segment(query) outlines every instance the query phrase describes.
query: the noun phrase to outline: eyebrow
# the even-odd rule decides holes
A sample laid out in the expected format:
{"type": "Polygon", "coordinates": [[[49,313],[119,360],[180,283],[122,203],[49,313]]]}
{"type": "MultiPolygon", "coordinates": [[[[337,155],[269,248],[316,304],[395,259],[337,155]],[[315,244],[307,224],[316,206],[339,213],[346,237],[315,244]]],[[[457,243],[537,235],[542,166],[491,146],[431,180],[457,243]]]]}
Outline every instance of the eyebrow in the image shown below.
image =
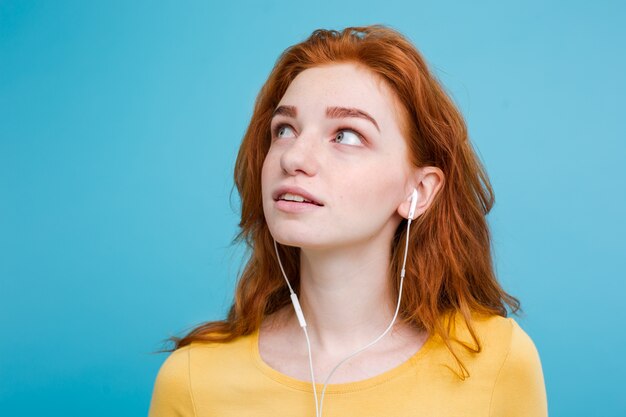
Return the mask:
{"type": "MultiPolygon", "coordinates": [[[[327,107],[326,112],[326,116],[330,118],[346,118],[353,117],[365,119],[372,123],[380,133],[380,129],[375,119],[366,112],[357,108],[337,107],[327,107]]],[[[297,110],[295,106],[281,105],[275,109],[272,115],[272,120],[277,115],[283,115],[288,117],[295,118],[297,114],[297,110]]]]}

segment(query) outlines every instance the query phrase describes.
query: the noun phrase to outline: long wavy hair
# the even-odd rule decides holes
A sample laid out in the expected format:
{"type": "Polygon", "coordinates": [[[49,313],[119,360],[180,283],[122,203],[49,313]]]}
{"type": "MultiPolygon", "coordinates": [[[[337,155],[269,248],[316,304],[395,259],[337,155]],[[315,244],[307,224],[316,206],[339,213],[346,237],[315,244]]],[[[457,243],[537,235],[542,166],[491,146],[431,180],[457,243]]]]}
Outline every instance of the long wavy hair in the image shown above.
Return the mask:
{"type": "MultiPolygon", "coordinates": [[[[265,317],[290,304],[290,297],[279,268],[273,243],[263,212],[261,190],[261,169],[271,141],[270,124],[272,113],[293,79],[302,71],[317,66],[349,62],[365,67],[386,82],[402,104],[402,130],[408,144],[410,162],[416,167],[433,166],[440,168],[445,176],[443,184],[427,211],[412,222],[406,268],[399,318],[406,323],[440,336],[460,367],[460,378],[470,375],[452,346],[450,322],[443,319],[459,314],[466,324],[474,344],[460,343],[466,348],[477,353],[481,351],[481,344],[471,323],[473,313],[505,316],[520,309],[520,302],[501,288],[493,270],[489,230],[486,217],[496,200],[485,170],[470,144],[464,119],[411,42],[396,30],[382,25],[345,28],[341,31],[317,29],[305,40],[288,48],[281,54],[256,99],[253,114],[237,156],[234,172],[234,181],[241,198],[240,229],[232,243],[246,242],[249,257],[237,284],[233,303],[225,320],[207,322],[195,328],[183,337],[170,337],[176,349],[194,342],[227,342],[257,330],[265,317]]],[[[398,292],[407,221],[403,219],[398,226],[392,242],[389,276],[398,292]]],[[[279,250],[286,274],[293,279],[294,290],[298,292],[300,275],[299,248],[280,245],[279,250]]]]}

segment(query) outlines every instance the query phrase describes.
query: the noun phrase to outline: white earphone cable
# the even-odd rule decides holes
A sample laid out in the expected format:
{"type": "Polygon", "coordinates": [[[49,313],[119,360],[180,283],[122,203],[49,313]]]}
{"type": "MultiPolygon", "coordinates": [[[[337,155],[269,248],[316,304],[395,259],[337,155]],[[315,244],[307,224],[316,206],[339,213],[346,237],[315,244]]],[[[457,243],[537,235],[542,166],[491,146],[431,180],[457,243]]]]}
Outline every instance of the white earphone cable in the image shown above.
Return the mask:
{"type": "Polygon", "coordinates": [[[326,389],[329,381],[334,372],[346,361],[350,359],[376,343],[384,337],[393,326],[399,311],[401,300],[407,255],[408,251],[408,242],[412,213],[407,222],[407,231],[404,255],[396,309],[392,321],[383,333],[371,342],[353,353],[339,362],[328,375],[324,384],[320,401],[318,406],[317,392],[315,380],[310,342],[303,315],[294,292],[286,275],[279,255],[275,239],[274,245],[278,259],[280,268],[289,288],[295,310],[306,338],[309,357],[309,361],[316,411],[316,417],[322,417],[323,403],[326,389]]]}
{"type": "MultiPolygon", "coordinates": [[[[306,323],[302,325],[301,321],[301,326],[304,332],[306,338],[309,360],[310,370],[313,389],[316,413],[316,417],[320,417],[320,412],[318,409],[318,400],[315,380],[313,367],[312,354],[311,348],[310,341],[306,327],[306,323]]],[[[274,245],[278,259],[280,268],[289,288],[290,293],[292,297],[292,301],[295,294],[287,278],[278,253],[277,245],[274,239],[274,245]]],[[[296,310],[296,314],[298,315],[298,307],[294,306],[296,310]]]]}
{"type": "Polygon", "coordinates": [[[392,321],[383,333],[367,345],[361,348],[342,360],[335,366],[326,379],[322,392],[320,403],[320,411],[318,417],[322,417],[323,402],[327,386],[330,379],[334,372],[345,362],[373,345],[382,339],[391,329],[397,317],[399,311],[405,272],[406,259],[408,248],[408,239],[411,220],[409,218],[407,225],[407,235],[404,258],[401,273],[401,277],[398,295],[398,299],[396,309],[392,321]]]}

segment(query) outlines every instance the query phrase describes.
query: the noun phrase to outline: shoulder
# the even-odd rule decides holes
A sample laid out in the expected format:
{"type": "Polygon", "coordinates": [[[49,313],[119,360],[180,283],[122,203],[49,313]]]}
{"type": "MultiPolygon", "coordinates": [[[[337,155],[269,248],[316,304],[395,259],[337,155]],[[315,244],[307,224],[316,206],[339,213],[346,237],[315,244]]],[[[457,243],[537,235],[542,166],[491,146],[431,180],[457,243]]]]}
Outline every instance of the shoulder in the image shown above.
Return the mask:
{"type": "Polygon", "coordinates": [[[451,322],[451,339],[467,349],[457,349],[458,356],[467,366],[470,375],[469,380],[479,384],[484,391],[489,409],[489,416],[508,417],[547,417],[547,401],[542,367],[538,351],[532,339],[513,317],[472,314],[468,324],[460,314],[457,314],[451,322]]]}
{"type": "Polygon", "coordinates": [[[149,417],[158,417],[174,415],[190,416],[194,415],[193,397],[190,385],[189,370],[190,359],[189,358],[191,346],[188,345],[171,352],[161,365],[155,380],[149,412],[149,417]]]}
{"type": "Polygon", "coordinates": [[[516,349],[517,348],[534,350],[534,344],[530,338],[513,318],[496,315],[484,315],[473,313],[470,318],[469,322],[466,322],[464,317],[457,311],[451,319],[446,319],[445,324],[448,328],[451,339],[463,346],[474,353],[485,352],[492,357],[496,356],[503,360],[514,343],[516,349]]]}
{"type": "Polygon", "coordinates": [[[496,316],[481,318],[473,321],[484,346],[485,353],[491,352],[495,374],[493,381],[490,410],[490,415],[497,416],[547,416],[547,401],[542,367],[538,351],[535,344],[529,335],[522,328],[515,319],[496,316]]]}
{"type": "Polygon", "coordinates": [[[539,354],[535,344],[531,338],[513,318],[508,318],[507,321],[510,328],[509,335],[509,345],[506,359],[506,363],[510,366],[517,366],[526,369],[530,366],[540,368],[540,363],[539,354]]]}
{"type": "Polygon", "coordinates": [[[500,366],[503,367],[525,369],[540,367],[539,355],[535,344],[531,338],[515,319],[510,317],[507,318],[499,316],[491,316],[487,317],[474,317],[473,323],[480,339],[486,350],[491,350],[496,349],[500,352],[501,356],[500,366]]]}
{"type": "Polygon", "coordinates": [[[538,363],[538,354],[534,344],[530,337],[513,318],[496,315],[485,315],[473,313],[467,322],[462,314],[457,312],[452,316],[445,319],[445,325],[448,329],[451,342],[460,360],[475,368],[485,370],[487,374],[495,375],[505,362],[510,363],[538,363]]]}
{"type": "Polygon", "coordinates": [[[527,333],[520,326],[514,318],[510,317],[504,317],[497,315],[486,315],[472,314],[470,323],[466,323],[461,315],[457,314],[452,325],[451,336],[463,344],[475,346],[476,344],[472,335],[472,330],[482,347],[492,351],[497,350],[506,355],[511,349],[515,352],[523,352],[527,354],[536,354],[536,349],[534,343],[527,333]]]}
{"type": "Polygon", "coordinates": [[[185,375],[188,368],[189,360],[189,352],[192,345],[187,345],[171,352],[164,360],[159,369],[157,376],[157,380],[167,379],[168,380],[173,379],[180,380],[185,375]]]}
{"type": "Polygon", "coordinates": [[[506,355],[502,362],[498,376],[499,380],[510,376],[514,377],[519,383],[523,382],[522,379],[535,381],[539,380],[543,381],[541,364],[539,354],[535,344],[531,338],[520,326],[513,318],[503,319],[506,320],[508,329],[507,334],[507,344],[506,355]]]}
{"type": "Polygon", "coordinates": [[[472,322],[477,336],[481,344],[481,351],[489,356],[500,373],[504,370],[510,372],[524,373],[541,371],[541,366],[538,351],[534,342],[528,334],[513,317],[491,316],[473,316],[472,322]]]}
{"type": "Polygon", "coordinates": [[[172,352],[164,361],[159,370],[155,381],[150,408],[149,417],[190,416],[196,416],[196,408],[200,409],[217,396],[222,396],[228,394],[223,391],[232,386],[254,366],[253,358],[250,353],[252,337],[248,335],[238,337],[231,341],[225,342],[193,342],[172,352]]]}
{"type": "Polygon", "coordinates": [[[160,368],[157,380],[161,380],[179,384],[192,380],[195,373],[199,370],[214,369],[227,367],[249,356],[251,338],[250,334],[245,336],[240,336],[230,341],[224,342],[205,342],[195,341],[172,352],[165,360],[160,368]]]}

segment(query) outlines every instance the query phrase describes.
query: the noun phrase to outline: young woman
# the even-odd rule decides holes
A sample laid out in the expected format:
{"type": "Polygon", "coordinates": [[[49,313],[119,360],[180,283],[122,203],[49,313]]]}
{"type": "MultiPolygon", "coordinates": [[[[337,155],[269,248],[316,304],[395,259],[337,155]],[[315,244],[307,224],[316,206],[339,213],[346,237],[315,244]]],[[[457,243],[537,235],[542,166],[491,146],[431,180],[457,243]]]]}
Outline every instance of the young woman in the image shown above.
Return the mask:
{"type": "Polygon", "coordinates": [[[412,44],[397,31],[380,25],[347,28],[342,31],[316,30],[307,40],[284,51],[260,92],[236,162],[235,182],[242,199],[239,241],[246,241],[251,253],[237,287],[233,304],[226,320],[205,323],[182,338],[173,338],[176,347],[163,364],[156,379],[149,416],[174,416],[318,416],[459,416],[546,417],[547,403],[539,355],[531,339],[506,312],[519,310],[519,302],[500,287],[493,271],[487,215],[495,201],[489,180],[470,143],[464,120],[412,44]]]}

